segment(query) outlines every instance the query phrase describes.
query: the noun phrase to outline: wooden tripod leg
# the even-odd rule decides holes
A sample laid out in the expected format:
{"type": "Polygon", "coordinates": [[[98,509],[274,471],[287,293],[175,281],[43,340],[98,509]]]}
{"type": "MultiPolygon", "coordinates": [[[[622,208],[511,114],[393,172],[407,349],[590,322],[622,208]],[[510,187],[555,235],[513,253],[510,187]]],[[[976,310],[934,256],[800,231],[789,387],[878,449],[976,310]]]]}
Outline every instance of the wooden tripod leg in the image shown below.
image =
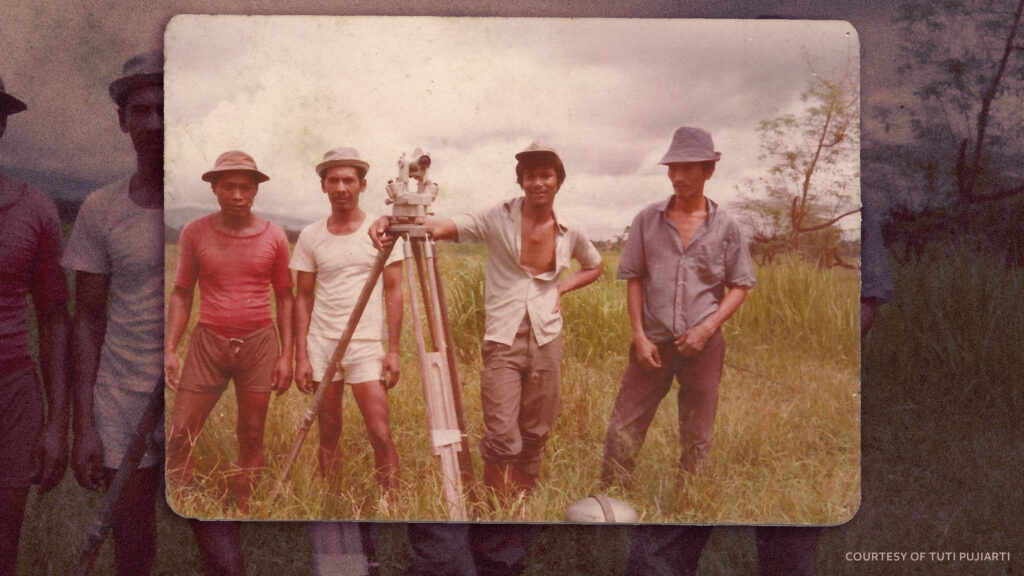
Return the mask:
{"type": "MultiPolygon", "coordinates": [[[[423,260],[424,240],[418,240],[413,243],[413,250],[416,266],[417,276],[421,289],[421,293],[425,316],[429,319],[434,317],[434,308],[430,290],[433,284],[429,284],[425,273],[423,260]]],[[[438,333],[433,322],[428,321],[428,326],[433,350],[438,352],[438,333]]]]}
{"type": "Polygon", "coordinates": [[[461,446],[461,436],[458,430],[451,401],[450,385],[447,385],[447,370],[444,354],[437,352],[427,352],[416,293],[413,248],[408,240],[405,244],[405,268],[409,284],[410,304],[418,355],[420,362],[422,383],[433,452],[440,458],[442,486],[450,520],[462,521],[467,519],[462,490],[457,453],[461,446]]]}
{"type": "Polygon", "coordinates": [[[462,387],[457,368],[455,353],[455,346],[448,315],[444,289],[440,277],[438,261],[434,254],[435,246],[433,239],[429,237],[426,244],[426,255],[428,274],[433,291],[434,308],[437,312],[438,323],[440,332],[443,336],[443,341],[439,349],[444,352],[448,364],[451,393],[456,419],[462,440],[463,449],[459,452],[460,471],[463,485],[472,485],[474,478],[474,474],[471,455],[466,430],[467,426],[462,394],[462,387]]]}
{"type": "Polygon", "coordinates": [[[342,359],[380,276],[394,247],[393,243],[379,250],[369,276],[364,284],[344,330],[317,389],[302,419],[298,435],[290,451],[283,464],[279,478],[274,490],[269,499],[269,503],[273,503],[280,494],[291,469],[319,411],[325,391],[336,375],[342,359]]]}

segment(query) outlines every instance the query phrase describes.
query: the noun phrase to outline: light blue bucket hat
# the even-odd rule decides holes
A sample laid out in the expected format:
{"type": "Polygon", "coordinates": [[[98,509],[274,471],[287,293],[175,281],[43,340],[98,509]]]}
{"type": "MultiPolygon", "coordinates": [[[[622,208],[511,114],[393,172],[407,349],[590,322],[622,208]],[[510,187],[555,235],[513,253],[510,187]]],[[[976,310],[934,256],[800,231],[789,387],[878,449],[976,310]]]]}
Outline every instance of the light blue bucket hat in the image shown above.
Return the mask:
{"type": "Polygon", "coordinates": [[[674,163],[694,162],[717,161],[721,158],[721,152],[715,151],[711,135],[703,129],[683,126],[677,129],[674,134],[672,142],[667,152],[659,163],[663,165],[674,163]]]}

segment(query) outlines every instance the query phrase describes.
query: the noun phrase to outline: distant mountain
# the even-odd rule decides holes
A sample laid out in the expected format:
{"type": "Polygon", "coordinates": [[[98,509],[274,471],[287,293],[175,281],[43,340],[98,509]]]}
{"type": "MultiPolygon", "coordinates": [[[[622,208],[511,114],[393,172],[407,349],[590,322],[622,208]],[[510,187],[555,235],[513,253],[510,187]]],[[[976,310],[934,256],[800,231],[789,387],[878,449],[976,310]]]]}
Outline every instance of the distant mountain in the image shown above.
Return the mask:
{"type": "MultiPolygon", "coordinates": [[[[165,225],[172,228],[181,228],[189,222],[212,213],[215,209],[209,207],[191,206],[183,206],[165,210],[165,225]]],[[[312,222],[312,220],[286,215],[256,211],[257,215],[273,222],[284,229],[299,231],[312,222]]]]}
{"type": "Polygon", "coordinates": [[[103,183],[93,181],[45,171],[41,171],[19,166],[5,166],[0,167],[6,174],[15,179],[26,182],[43,192],[53,200],[58,210],[61,220],[67,222],[73,221],[84,198],[92,191],[100,187],[103,183]]]}
{"type": "MultiPolygon", "coordinates": [[[[175,243],[182,228],[188,223],[213,212],[214,208],[195,206],[183,206],[165,210],[164,218],[165,224],[165,237],[167,243],[175,243]]],[[[306,225],[310,224],[312,220],[259,211],[255,211],[257,215],[274,223],[284,229],[290,240],[294,241],[298,234],[306,225]]]]}

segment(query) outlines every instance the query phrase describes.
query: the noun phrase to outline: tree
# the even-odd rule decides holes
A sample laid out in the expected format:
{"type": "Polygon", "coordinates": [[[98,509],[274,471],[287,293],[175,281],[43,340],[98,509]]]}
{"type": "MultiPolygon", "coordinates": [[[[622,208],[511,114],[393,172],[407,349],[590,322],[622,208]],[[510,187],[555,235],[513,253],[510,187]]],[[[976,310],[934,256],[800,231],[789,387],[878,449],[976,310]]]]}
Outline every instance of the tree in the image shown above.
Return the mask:
{"type": "Polygon", "coordinates": [[[923,101],[924,107],[913,115],[912,125],[918,138],[924,138],[936,123],[944,123],[956,136],[956,149],[946,152],[952,160],[956,186],[954,198],[962,217],[970,205],[1014,196],[1024,191],[1024,183],[1002,180],[999,175],[1020,149],[1017,143],[1021,111],[1020,100],[1024,93],[1024,43],[1021,38],[1021,24],[1024,0],[912,0],[903,4],[897,23],[902,25],[903,39],[901,50],[907,61],[899,71],[921,86],[915,93],[923,101]]]}
{"type": "Polygon", "coordinates": [[[859,211],[859,77],[852,60],[848,58],[847,66],[837,79],[829,79],[810,70],[808,86],[800,97],[806,108],[799,114],[787,114],[759,123],[761,154],[759,158],[770,166],[767,177],[756,182],[747,181],[745,197],[735,205],[740,217],[754,232],[754,251],[769,263],[779,252],[803,253],[823,264],[834,262],[841,237],[837,222],[859,211]]]}

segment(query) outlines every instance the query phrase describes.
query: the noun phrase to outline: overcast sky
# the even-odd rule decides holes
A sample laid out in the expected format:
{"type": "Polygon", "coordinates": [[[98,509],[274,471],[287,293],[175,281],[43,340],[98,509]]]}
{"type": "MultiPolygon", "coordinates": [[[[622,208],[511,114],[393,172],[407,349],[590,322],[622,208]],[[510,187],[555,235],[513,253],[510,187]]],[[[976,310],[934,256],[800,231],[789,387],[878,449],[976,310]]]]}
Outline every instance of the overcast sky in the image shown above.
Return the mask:
{"type": "Polygon", "coordinates": [[[735,185],[766,173],[759,159],[758,122],[785,113],[799,113],[805,105],[799,98],[812,72],[836,76],[859,51],[857,33],[848,22],[569,19],[191,16],[174,17],[166,31],[166,207],[201,206],[217,209],[209,186],[199,179],[221,152],[237,148],[249,152],[272,179],[260,188],[256,209],[312,220],[326,215],[329,208],[313,169],[330,147],[354,145],[371,165],[363,208],[384,213],[384,185],[395,176],[398,156],[418,146],[432,153],[432,177],[442,188],[436,211],[444,216],[484,207],[520,193],[515,183],[514,154],[536,140],[558,149],[569,174],[555,205],[562,218],[580,224],[595,240],[619,234],[641,207],[671,194],[664,167],[657,165],[678,125],[696,125],[710,130],[723,157],[706,193],[724,204],[736,197],[735,185]]]}
{"type": "MultiPolygon", "coordinates": [[[[884,133],[868,111],[884,104],[897,116],[918,101],[896,74],[898,37],[891,21],[896,5],[890,1],[722,0],[714,3],[680,0],[566,2],[477,0],[352,0],[341,5],[320,0],[154,0],[143,5],[111,0],[54,1],[4,0],[0,28],[0,71],[9,91],[28,103],[30,110],[12,117],[0,145],[0,170],[27,180],[54,197],[76,197],[134,170],[134,158],[128,138],[118,129],[115,108],[106,91],[128,57],[161,46],[164,27],[173,15],[190,13],[345,14],[671,18],[753,18],[764,15],[853,22],[861,42],[864,139],[905,137],[900,131],[884,133]]],[[[773,81],[774,68],[732,69],[739,56],[791,63],[791,73],[802,76],[807,68],[788,38],[801,39],[807,24],[790,27],[784,35],[753,34],[745,54],[742,40],[713,34],[693,50],[680,56],[658,51],[658,38],[637,34],[575,38],[573,43],[552,41],[551,32],[528,19],[510,36],[482,43],[492,53],[518,52],[519,61],[568,72],[554,81],[535,84],[535,93],[559,95],[584,72],[597,72],[587,82],[607,90],[630,89],[623,97],[597,99],[589,92],[557,103],[573,107],[575,130],[563,139],[558,122],[512,124],[521,102],[466,128],[473,107],[464,106],[437,131],[431,125],[422,142],[414,132],[381,134],[354,144],[373,162],[371,190],[375,192],[393,171],[398,151],[415,146],[427,146],[437,159],[435,179],[443,186],[438,210],[456,210],[455,190],[485,191],[502,197],[517,193],[511,170],[512,154],[535,137],[549,137],[565,156],[570,172],[564,196],[633,199],[667,190],[654,163],[662,153],[676,124],[693,122],[697,110],[715,136],[724,158],[710,194],[715,197],[732,193],[732,185],[756,156],[756,141],[736,137],[740,130],[750,131],[752,124],[740,115],[755,108],[784,109],[785,94],[767,95],[790,84],[789,101],[806,83],[806,78],[773,81]],[[744,75],[765,83],[745,101],[726,87],[745,88],[744,75]],[[600,186],[595,163],[603,163],[609,179],[629,183],[615,195],[611,185],[600,186]],[[483,141],[491,143],[496,166],[475,162],[483,141]],[[541,48],[527,49],[519,37],[559,48],[537,62],[541,48]],[[618,105],[610,116],[589,116],[602,101],[618,105]],[[643,97],[639,90],[654,91],[658,83],[672,85],[656,98],[643,97]],[[708,112],[720,100],[743,104],[730,110],[708,112]],[[658,109],[678,93],[678,104],[667,115],[658,109]],[[630,49],[585,54],[606,44],[630,49]],[[622,141],[605,139],[631,122],[622,141]],[[673,66],[666,77],[652,73],[660,64],[673,66]],[[569,66],[587,59],[587,67],[569,66]],[[443,133],[450,141],[434,142],[443,133]]],[[[296,169],[278,164],[307,150],[303,163],[309,173],[326,148],[340,144],[345,134],[324,129],[342,124],[343,116],[323,116],[299,147],[280,147],[257,158],[274,178],[258,202],[273,206],[272,185],[283,184],[296,169]]],[[[489,90],[481,81],[460,84],[467,97],[483,95],[494,98],[526,92],[509,88],[507,71],[458,49],[458,63],[486,79],[501,74],[504,83],[489,90]]],[[[216,82],[205,88],[223,90],[220,99],[236,98],[237,91],[257,87],[264,74],[249,74],[232,87],[216,82]]],[[[354,53],[395,53],[392,42],[408,40],[388,34],[354,53]]],[[[449,49],[482,44],[479,33],[434,42],[449,49]]],[[[189,180],[193,184],[219,151],[207,150],[189,180]]],[[[207,38],[198,47],[218,45],[227,52],[253,47],[207,38]]],[[[892,190],[863,190],[881,210],[892,190]]],[[[315,196],[317,182],[302,176],[295,192],[315,196]]],[[[191,62],[198,69],[219,64],[218,54],[191,62]]],[[[280,114],[302,112],[300,100],[292,98],[280,114]]],[[[348,62],[339,50],[331,61],[334,70],[348,62]]],[[[402,63],[430,56],[418,53],[402,53],[402,63]]],[[[267,84],[272,88],[295,78],[291,73],[267,84]]],[[[686,36],[668,42],[670,48],[686,47],[686,36]]],[[[269,58],[266,71],[289,68],[269,58]]],[[[291,91],[309,91],[306,76],[291,91]]],[[[549,119],[557,108],[545,105],[543,119],[549,119]]],[[[213,103],[210,93],[199,91],[194,96],[213,103]]],[[[256,137],[232,145],[253,147],[256,137]]],[[[436,55],[429,71],[444,67],[436,55]]],[[[389,110],[387,115],[403,113],[409,106],[389,110]]],[[[273,119],[259,118],[252,125],[264,125],[273,119]]],[[[528,110],[539,118],[540,105],[528,110]]],[[[177,189],[172,204],[186,191],[177,189]]],[[[343,40],[332,37],[325,48],[343,40]]],[[[395,120],[368,118],[393,125],[395,120]]],[[[608,209],[610,201],[592,209],[608,209]]]]}

